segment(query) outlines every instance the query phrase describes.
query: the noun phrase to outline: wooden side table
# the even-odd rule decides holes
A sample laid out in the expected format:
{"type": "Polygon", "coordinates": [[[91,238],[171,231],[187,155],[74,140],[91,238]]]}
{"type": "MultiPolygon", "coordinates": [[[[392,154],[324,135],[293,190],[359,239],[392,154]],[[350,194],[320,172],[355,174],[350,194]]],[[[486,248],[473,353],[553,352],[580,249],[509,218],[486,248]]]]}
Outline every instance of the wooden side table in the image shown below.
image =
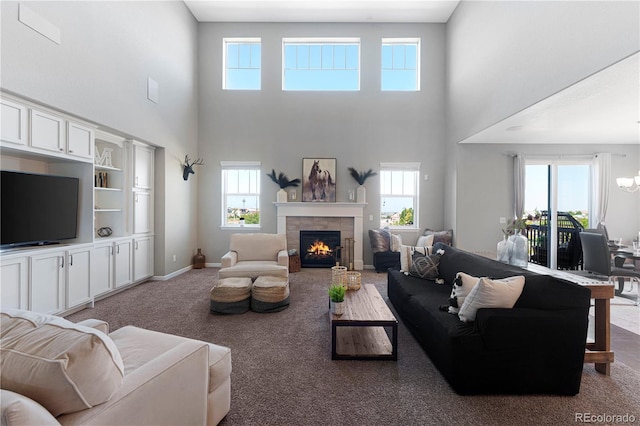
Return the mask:
{"type": "Polygon", "coordinates": [[[289,271],[290,273],[295,272],[299,272],[301,267],[301,262],[300,257],[298,253],[294,254],[290,254],[289,257],[289,271]]]}

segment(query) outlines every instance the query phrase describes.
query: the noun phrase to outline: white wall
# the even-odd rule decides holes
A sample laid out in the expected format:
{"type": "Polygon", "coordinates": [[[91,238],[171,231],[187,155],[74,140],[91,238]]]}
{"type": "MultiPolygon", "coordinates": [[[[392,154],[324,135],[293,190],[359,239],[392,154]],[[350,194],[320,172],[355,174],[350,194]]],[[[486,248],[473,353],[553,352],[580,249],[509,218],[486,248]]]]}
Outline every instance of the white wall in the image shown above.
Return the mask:
{"type": "Polygon", "coordinates": [[[155,275],[165,275],[190,264],[196,243],[196,201],[197,180],[182,182],[180,161],[186,154],[197,155],[197,23],[183,3],[174,1],[54,2],[21,2],[27,7],[58,28],[61,34],[61,44],[56,44],[18,21],[18,2],[2,1],[1,88],[5,90],[93,122],[107,129],[115,130],[122,134],[160,147],[156,173],[157,194],[163,194],[172,202],[166,202],[163,196],[156,196],[156,247],[171,247],[168,251],[156,250],[155,275]],[[160,103],[156,104],[147,100],[147,76],[159,82],[160,103]],[[170,260],[173,253],[179,255],[176,263],[170,260]]]}
{"type": "Polygon", "coordinates": [[[453,142],[459,141],[507,117],[640,50],[640,2],[608,1],[461,1],[447,25],[447,55],[448,117],[449,139],[453,142]]]}
{"type": "MultiPolygon", "coordinates": [[[[286,173],[290,179],[301,177],[303,157],[337,157],[337,201],[347,201],[347,190],[356,188],[356,183],[348,174],[347,167],[353,167],[359,170],[378,169],[381,161],[418,161],[422,163],[421,174],[429,174],[429,181],[421,181],[420,228],[428,226],[439,228],[443,225],[443,186],[445,134],[444,97],[445,26],[440,24],[428,25],[358,24],[212,24],[200,24],[199,52],[200,58],[199,149],[207,164],[199,168],[201,183],[204,179],[208,184],[201,185],[199,215],[200,244],[209,262],[218,262],[228,247],[230,231],[221,230],[220,160],[262,160],[262,232],[276,232],[275,205],[277,186],[265,176],[272,169],[286,173]],[[361,90],[357,92],[283,92],[281,88],[281,37],[335,37],[344,36],[361,38],[361,90]],[[382,37],[422,37],[422,90],[418,92],[380,92],[380,43],[382,37]],[[222,91],[222,37],[262,37],[262,91],[222,91]]],[[[379,176],[366,181],[368,205],[365,209],[365,230],[379,227],[379,176]]],[[[367,235],[362,235],[365,252],[365,264],[373,264],[367,235]]],[[[406,240],[413,242],[416,236],[413,232],[406,240]]]]}
{"type": "MultiPolygon", "coordinates": [[[[640,2],[592,2],[462,1],[447,25],[447,163],[456,165],[448,170],[445,192],[445,223],[455,229],[456,245],[472,251],[495,251],[495,245],[501,237],[499,217],[513,215],[512,170],[510,159],[502,154],[518,152],[539,155],[550,154],[593,154],[599,152],[616,152],[627,157],[613,157],[614,178],[619,174],[631,176],[640,161],[640,145],[554,145],[548,139],[544,145],[461,145],[457,142],[509,116],[638,51],[640,47],[640,2]]],[[[640,202],[636,194],[622,193],[613,182],[607,225],[612,232],[631,237],[640,227],[640,202]]]]}

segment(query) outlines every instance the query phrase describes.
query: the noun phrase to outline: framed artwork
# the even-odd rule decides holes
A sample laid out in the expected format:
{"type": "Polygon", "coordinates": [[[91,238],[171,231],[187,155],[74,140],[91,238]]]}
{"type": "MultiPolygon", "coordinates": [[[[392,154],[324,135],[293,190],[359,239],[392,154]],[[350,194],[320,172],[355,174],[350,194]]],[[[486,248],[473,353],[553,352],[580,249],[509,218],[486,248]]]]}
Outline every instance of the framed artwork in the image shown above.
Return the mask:
{"type": "Polygon", "coordinates": [[[336,158],[303,158],[302,183],[302,202],[336,202],[336,158]]]}

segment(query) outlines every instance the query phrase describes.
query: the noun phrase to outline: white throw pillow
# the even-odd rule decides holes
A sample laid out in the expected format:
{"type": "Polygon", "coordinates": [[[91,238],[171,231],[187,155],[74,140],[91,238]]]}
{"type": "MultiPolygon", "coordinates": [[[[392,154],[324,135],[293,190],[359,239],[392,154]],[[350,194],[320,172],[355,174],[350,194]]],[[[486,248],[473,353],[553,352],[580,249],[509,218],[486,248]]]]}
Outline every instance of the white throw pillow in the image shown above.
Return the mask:
{"type": "Polygon", "coordinates": [[[477,312],[480,308],[512,308],[520,296],[522,292],[525,282],[524,276],[515,276],[498,280],[494,280],[484,277],[480,278],[466,298],[458,314],[461,321],[466,322],[475,321],[477,312]]]}
{"type": "Polygon", "coordinates": [[[4,310],[0,315],[3,330],[0,363],[0,374],[3,389],[15,392],[34,400],[44,407],[54,416],[83,410],[108,401],[116,390],[121,386],[124,375],[124,365],[120,354],[114,342],[105,334],[95,329],[76,324],[57,316],[37,314],[28,311],[12,310],[4,310]]]}
{"type": "Polygon", "coordinates": [[[27,397],[7,390],[2,389],[0,393],[0,400],[2,401],[1,410],[2,425],[11,426],[36,425],[40,426],[51,425],[59,425],[59,423],[44,407],[27,397]]]}
{"type": "Polygon", "coordinates": [[[466,298],[479,281],[479,277],[475,277],[462,272],[458,272],[454,281],[451,294],[449,300],[449,305],[448,312],[452,314],[457,314],[463,305],[466,298]]]}
{"type": "Polygon", "coordinates": [[[399,250],[400,252],[400,271],[408,273],[410,269],[413,262],[413,253],[417,252],[426,256],[431,254],[431,247],[424,247],[410,246],[402,245],[399,250]]]}
{"type": "Polygon", "coordinates": [[[429,247],[433,245],[434,235],[428,235],[426,236],[420,236],[415,244],[416,246],[429,247]]]}
{"type": "Polygon", "coordinates": [[[399,252],[402,245],[402,240],[401,235],[395,234],[391,234],[390,245],[390,251],[395,252],[399,252]]]}

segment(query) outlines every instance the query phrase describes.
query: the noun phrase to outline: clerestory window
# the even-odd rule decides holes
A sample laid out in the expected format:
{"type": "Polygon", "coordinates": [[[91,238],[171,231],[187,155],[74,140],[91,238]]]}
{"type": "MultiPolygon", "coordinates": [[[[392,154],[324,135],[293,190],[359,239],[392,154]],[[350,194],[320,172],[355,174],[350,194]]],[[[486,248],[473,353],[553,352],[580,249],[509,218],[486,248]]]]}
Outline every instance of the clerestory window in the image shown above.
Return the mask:
{"type": "Polygon", "coordinates": [[[261,90],[261,38],[223,38],[223,90],[261,90]]]}
{"type": "Polygon", "coordinates": [[[360,38],[283,38],[283,65],[282,88],[286,91],[355,91],[360,90],[360,38]]]}
{"type": "Polygon", "coordinates": [[[382,48],[381,91],[420,91],[420,38],[382,38],[382,48]]]}

